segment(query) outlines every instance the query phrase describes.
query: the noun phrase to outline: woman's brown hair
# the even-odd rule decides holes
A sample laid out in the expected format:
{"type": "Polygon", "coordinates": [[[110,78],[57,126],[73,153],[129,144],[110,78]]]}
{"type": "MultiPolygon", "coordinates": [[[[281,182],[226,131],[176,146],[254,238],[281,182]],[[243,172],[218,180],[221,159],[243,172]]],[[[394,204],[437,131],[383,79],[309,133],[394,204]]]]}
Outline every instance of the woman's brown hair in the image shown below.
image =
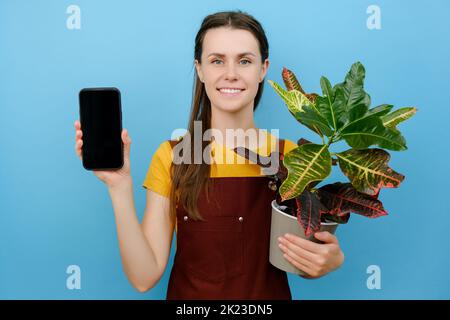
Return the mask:
{"type": "MultiPolygon", "coordinates": [[[[170,196],[170,211],[172,216],[176,216],[176,206],[182,206],[194,220],[203,220],[197,208],[197,201],[201,191],[205,188],[206,196],[208,196],[210,169],[210,164],[203,160],[201,164],[194,163],[194,150],[193,143],[189,143],[191,150],[191,161],[188,163],[174,164],[172,161],[171,170],[171,176],[172,182],[170,196]]],[[[252,33],[259,43],[259,48],[263,63],[268,58],[269,50],[268,42],[264,31],[260,23],[250,15],[239,10],[233,11],[220,12],[206,16],[203,21],[195,39],[195,46],[194,57],[200,64],[203,46],[203,42],[206,32],[210,29],[224,27],[246,30],[252,33]]],[[[196,72],[195,74],[193,97],[191,111],[188,127],[188,133],[192,139],[194,136],[194,121],[201,121],[202,125],[202,136],[206,130],[211,128],[211,104],[206,92],[204,84],[201,82],[196,72]]],[[[254,111],[257,108],[263,91],[264,81],[261,81],[254,101],[254,111]]],[[[210,142],[202,140],[202,155],[204,150],[210,142]]]]}

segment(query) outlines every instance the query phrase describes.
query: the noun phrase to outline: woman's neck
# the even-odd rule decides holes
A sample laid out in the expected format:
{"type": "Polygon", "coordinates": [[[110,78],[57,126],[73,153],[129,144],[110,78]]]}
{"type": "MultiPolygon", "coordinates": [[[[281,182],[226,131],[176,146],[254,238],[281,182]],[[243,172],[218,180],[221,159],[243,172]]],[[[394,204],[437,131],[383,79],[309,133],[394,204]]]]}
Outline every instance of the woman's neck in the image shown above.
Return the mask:
{"type": "Polygon", "coordinates": [[[234,148],[240,146],[244,146],[252,149],[258,146],[263,141],[259,141],[259,130],[256,126],[253,116],[254,114],[253,107],[249,108],[244,108],[236,112],[229,112],[223,111],[217,108],[212,108],[211,122],[212,134],[214,140],[218,143],[230,148],[234,148]]]}

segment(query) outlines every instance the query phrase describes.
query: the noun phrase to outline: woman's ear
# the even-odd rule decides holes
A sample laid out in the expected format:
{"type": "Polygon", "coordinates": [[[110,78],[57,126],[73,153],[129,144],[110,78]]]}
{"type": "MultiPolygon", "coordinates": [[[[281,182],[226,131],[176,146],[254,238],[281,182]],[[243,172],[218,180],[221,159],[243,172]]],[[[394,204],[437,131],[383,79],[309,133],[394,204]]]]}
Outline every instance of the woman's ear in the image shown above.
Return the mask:
{"type": "Polygon", "coordinates": [[[197,74],[201,82],[203,83],[203,74],[201,69],[201,65],[196,58],[194,61],[196,69],[197,74]]]}
{"type": "Polygon", "coordinates": [[[259,82],[262,82],[264,80],[265,76],[267,73],[269,66],[270,62],[269,59],[265,59],[264,63],[262,65],[260,76],[259,82]]]}

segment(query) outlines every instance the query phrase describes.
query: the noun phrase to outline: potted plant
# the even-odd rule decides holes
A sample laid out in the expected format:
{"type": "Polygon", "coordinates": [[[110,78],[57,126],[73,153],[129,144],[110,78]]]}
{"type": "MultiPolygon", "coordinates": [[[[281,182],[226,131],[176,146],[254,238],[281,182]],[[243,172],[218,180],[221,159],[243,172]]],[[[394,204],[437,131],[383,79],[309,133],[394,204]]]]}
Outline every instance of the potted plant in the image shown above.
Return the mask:
{"type": "MultiPolygon", "coordinates": [[[[404,107],[392,112],[393,105],[385,104],[370,108],[371,97],[364,90],[365,68],[359,61],[352,65],[343,82],[332,86],[329,80],[323,75],[320,80],[322,95],[314,93],[308,94],[303,90],[294,73],[283,67],[282,76],[286,89],[269,79],[270,84],[284,101],[292,115],[303,125],[315,132],[321,139],[321,143],[314,143],[304,139],[298,139],[298,147],[283,155],[275,154],[281,158],[277,173],[269,175],[271,181],[270,186],[277,191],[277,196],[272,203],[270,262],[282,270],[303,275],[304,273],[285,260],[282,252],[279,248],[277,238],[287,232],[313,241],[317,241],[312,234],[323,229],[333,234],[337,226],[348,222],[351,213],[355,213],[371,218],[387,215],[382,203],[378,198],[381,188],[397,188],[405,177],[388,166],[390,155],[386,150],[400,151],[407,150],[406,141],[396,126],[416,113],[416,107],[404,107]],[[337,182],[324,185],[318,188],[315,187],[330,175],[332,166],[338,166],[348,178],[349,182],[337,182]],[[338,152],[331,152],[329,146],[343,140],[351,148],[338,152]]],[[[235,151],[249,159],[255,158],[251,151],[243,148],[236,148],[235,151]]],[[[268,167],[268,161],[256,155],[257,163],[264,167],[268,167]]],[[[272,152],[271,159],[277,159],[272,152]]]]}

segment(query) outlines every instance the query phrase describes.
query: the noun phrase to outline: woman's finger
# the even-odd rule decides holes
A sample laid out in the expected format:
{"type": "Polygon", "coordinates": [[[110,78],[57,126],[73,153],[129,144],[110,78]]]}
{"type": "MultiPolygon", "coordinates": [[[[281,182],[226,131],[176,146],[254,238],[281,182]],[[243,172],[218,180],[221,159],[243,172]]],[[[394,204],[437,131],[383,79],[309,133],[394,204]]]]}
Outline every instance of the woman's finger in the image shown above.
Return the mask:
{"type": "Polygon", "coordinates": [[[77,156],[80,157],[81,157],[81,149],[78,148],[76,151],[77,156]]]}
{"type": "Polygon", "coordinates": [[[312,254],[311,253],[307,251],[302,249],[298,250],[293,250],[295,249],[291,247],[293,246],[287,246],[283,244],[280,244],[280,248],[283,252],[283,253],[287,254],[295,260],[311,269],[314,267],[314,261],[315,261],[313,256],[308,256],[312,254]]]}
{"type": "Polygon", "coordinates": [[[127,129],[123,129],[122,132],[122,141],[126,144],[130,144],[131,142],[131,138],[128,133],[127,129]]]}
{"type": "Polygon", "coordinates": [[[296,260],[289,255],[288,254],[284,254],[283,256],[284,258],[298,269],[308,274],[309,275],[314,273],[314,271],[309,267],[302,262],[300,262],[296,260]]]}
{"type": "Polygon", "coordinates": [[[81,149],[83,144],[83,140],[78,140],[76,144],[76,149],[78,154],[81,154],[81,149]]]}
{"type": "Polygon", "coordinates": [[[283,237],[280,237],[281,241],[281,244],[288,250],[298,256],[302,259],[312,264],[315,264],[319,256],[316,254],[301,247],[290,241],[284,240],[283,237]]]}
{"type": "Polygon", "coordinates": [[[338,241],[336,236],[327,231],[323,231],[321,232],[317,232],[314,234],[315,238],[326,243],[333,243],[338,244],[338,241]]]}
{"type": "Polygon", "coordinates": [[[74,124],[75,125],[75,129],[78,130],[82,129],[81,128],[81,125],[79,120],[76,120],[74,124]]]}
{"type": "Polygon", "coordinates": [[[298,246],[306,250],[312,252],[310,253],[318,254],[323,251],[322,245],[320,244],[315,243],[309,240],[290,234],[285,234],[284,238],[298,246]]]}
{"type": "Polygon", "coordinates": [[[122,140],[124,144],[124,151],[125,157],[129,157],[130,153],[131,138],[129,137],[128,132],[126,129],[123,129],[122,134],[122,140]]]}

